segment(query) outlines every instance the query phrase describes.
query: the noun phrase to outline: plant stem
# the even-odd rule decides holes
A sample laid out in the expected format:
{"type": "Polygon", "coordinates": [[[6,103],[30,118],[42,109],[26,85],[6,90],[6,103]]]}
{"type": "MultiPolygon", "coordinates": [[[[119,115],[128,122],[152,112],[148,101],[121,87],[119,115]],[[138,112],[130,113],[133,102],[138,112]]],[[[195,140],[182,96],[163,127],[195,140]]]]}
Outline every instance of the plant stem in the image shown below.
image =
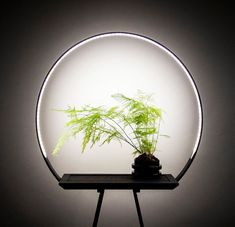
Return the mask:
{"type": "Polygon", "coordinates": [[[158,126],[157,135],[155,144],[154,148],[154,152],[155,151],[158,140],[159,136],[160,126],[161,120],[159,117],[158,126]]]}
{"type": "MultiPolygon", "coordinates": [[[[137,141],[138,141],[139,147],[141,148],[141,144],[136,134],[134,129],[129,122],[125,117],[124,115],[123,118],[127,123],[131,129],[135,136],[137,141]]],[[[142,152],[143,152],[141,149],[140,149],[142,152]]]]}
{"type": "MultiPolygon", "coordinates": [[[[117,138],[124,141],[125,142],[126,142],[134,148],[137,149],[124,137],[123,136],[117,129],[116,131],[116,128],[104,120],[105,122],[106,123],[112,127],[119,135],[120,136],[116,136],[117,138]]],[[[104,132],[107,133],[109,133],[105,130],[103,130],[99,128],[99,130],[104,132]]]]}
{"type": "MultiPolygon", "coordinates": [[[[126,142],[134,148],[141,153],[141,152],[135,145],[131,139],[126,133],[124,130],[117,122],[110,118],[106,116],[102,117],[103,116],[100,116],[102,120],[116,131],[121,137],[118,138],[121,139],[125,142],[126,142]],[[121,132],[116,129],[116,127],[115,127],[106,120],[105,117],[112,121],[123,131],[127,138],[125,138],[121,132]],[[127,140],[129,139],[130,141],[127,140]]],[[[87,114],[80,114],[78,115],[83,115],[83,117],[86,117],[92,114],[89,113],[87,114]]]]}
{"type": "Polygon", "coordinates": [[[123,128],[114,120],[108,117],[108,119],[109,119],[115,123],[123,132],[129,140],[130,142],[136,150],[140,151],[136,146],[132,140],[127,134],[123,128]]]}

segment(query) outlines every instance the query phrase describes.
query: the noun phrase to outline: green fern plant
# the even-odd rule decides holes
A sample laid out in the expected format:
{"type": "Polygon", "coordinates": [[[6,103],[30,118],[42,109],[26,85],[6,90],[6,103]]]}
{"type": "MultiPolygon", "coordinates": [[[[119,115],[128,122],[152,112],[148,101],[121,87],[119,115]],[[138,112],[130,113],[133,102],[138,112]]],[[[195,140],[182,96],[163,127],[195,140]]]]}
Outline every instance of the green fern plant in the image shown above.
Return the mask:
{"type": "Polygon", "coordinates": [[[95,107],[88,105],[86,105],[78,109],[74,107],[69,107],[64,110],[58,110],[67,114],[69,120],[66,124],[67,132],[60,137],[52,153],[54,155],[59,152],[66,141],[71,137],[73,137],[80,133],[83,133],[82,146],[83,153],[89,143],[92,148],[98,142],[102,145],[117,139],[120,143],[124,142],[130,145],[133,149],[133,155],[144,154],[151,155],[155,152],[159,138],[160,125],[162,118],[162,110],[159,108],[153,105],[151,101],[152,95],[147,95],[143,92],[139,92],[134,99],[119,93],[111,96],[118,101],[120,105],[109,108],[108,109],[101,106],[95,107]]]}

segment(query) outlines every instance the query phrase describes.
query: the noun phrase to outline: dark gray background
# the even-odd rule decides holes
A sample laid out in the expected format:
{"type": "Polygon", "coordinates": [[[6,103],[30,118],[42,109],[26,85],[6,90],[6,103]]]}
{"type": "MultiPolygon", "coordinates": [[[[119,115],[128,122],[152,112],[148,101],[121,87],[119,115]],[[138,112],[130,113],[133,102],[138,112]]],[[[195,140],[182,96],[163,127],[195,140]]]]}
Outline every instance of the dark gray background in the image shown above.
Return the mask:
{"type": "MultiPolygon", "coordinates": [[[[1,67],[0,109],[1,113],[0,160],[0,226],[33,226],[37,227],[48,226],[79,226],[83,227],[91,226],[95,210],[97,195],[96,191],[64,191],[58,186],[57,182],[47,168],[39,151],[36,137],[34,120],[36,100],[42,82],[49,69],[56,59],[67,49],[75,43],[94,34],[111,31],[124,31],[138,33],[155,39],[169,48],[184,62],[193,75],[198,86],[202,99],[204,110],[204,130],[200,149],[192,166],[180,182],[180,186],[173,191],[150,191],[142,192],[139,196],[143,215],[146,226],[177,226],[181,227],[196,226],[235,226],[235,222],[232,216],[234,212],[234,180],[235,176],[234,159],[235,155],[234,148],[234,72],[233,68],[234,60],[234,24],[231,7],[225,3],[221,4],[215,3],[211,4],[201,3],[173,4],[166,1],[97,1],[91,2],[65,1],[61,3],[9,3],[1,9],[1,67]]],[[[99,226],[138,226],[138,222],[131,192],[122,192],[116,191],[106,193],[100,219],[99,226]]]]}

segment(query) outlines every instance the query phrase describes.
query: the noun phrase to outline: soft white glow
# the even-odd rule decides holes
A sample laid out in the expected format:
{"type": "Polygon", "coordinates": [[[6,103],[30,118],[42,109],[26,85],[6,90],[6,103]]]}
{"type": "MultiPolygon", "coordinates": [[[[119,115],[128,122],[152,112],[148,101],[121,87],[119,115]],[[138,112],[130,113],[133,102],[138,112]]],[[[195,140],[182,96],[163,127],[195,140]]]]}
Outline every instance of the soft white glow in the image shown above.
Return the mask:
{"type": "MultiPolygon", "coordinates": [[[[190,123],[190,116],[185,115],[181,116],[180,108],[188,107],[194,105],[184,95],[194,95],[197,115],[194,121],[199,121],[191,126],[196,127],[196,137],[188,140],[193,140],[191,159],[195,154],[199,143],[202,127],[202,113],[200,101],[198,93],[194,83],[188,71],[175,55],[158,43],[144,37],[138,35],[125,33],[109,33],[92,37],[76,45],[66,52],[56,63],[50,71],[42,87],[37,107],[36,120],[39,141],[44,157],[47,158],[56,140],[56,132],[63,132],[62,126],[57,124],[65,121],[64,116],[58,116],[58,113],[47,112],[54,108],[66,108],[66,105],[81,105],[90,102],[95,105],[110,105],[114,103],[109,96],[114,93],[120,91],[132,95],[136,88],[142,88],[148,91],[156,91],[157,104],[164,109],[166,107],[166,127],[162,130],[169,130],[170,134],[175,135],[180,127],[184,127],[181,132],[189,132],[190,126],[184,125],[184,121],[190,123]],[[173,81],[166,81],[170,78],[174,79],[171,73],[175,73],[177,80],[173,81]],[[156,71],[163,76],[155,77],[156,71]],[[178,91],[172,97],[171,91],[178,91]],[[163,86],[153,84],[155,83],[163,84],[163,86]],[[186,103],[180,103],[181,98],[186,103]],[[43,136],[43,132],[48,134],[43,136]],[[118,47],[114,46],[119,43],[118,47]],[[188,81],[191,86],[187,85],[188,81]],[[184,87],[185,83],[187,88],[184,87]]],[[[96,165],[103,165],[102,163],[97,164],[97,160],[106,149],[105,147],[97,153],[92,151],[92,155],[80,156],[80,166],[83,165],[82,161],[84,158],[84,168],[89,171],[86,167],[86,159],[93,160],[96,165]]],[[[177,143],[177,138],[173,136],[167,144],[162,144],[163,150],[174,150],[169,143],[177,143]]],[[[73,140],[70,145],[66,145],[68,150],[73,150],[77,145],[73,140]]],[[[119,152],[118,154],[112,146],[112,153],[118,161],[119,157],[119,152]]],[[[66,155],[72,159],[72,154],[67,151],[66,155]]],[[[186,142],[189,135],[182,135],[186,142]]],[[[61,162],[58,166],[63,165],[64,155],[61,162]]],[[[178,149],[183,149],[181,144],[178,149]]]]}

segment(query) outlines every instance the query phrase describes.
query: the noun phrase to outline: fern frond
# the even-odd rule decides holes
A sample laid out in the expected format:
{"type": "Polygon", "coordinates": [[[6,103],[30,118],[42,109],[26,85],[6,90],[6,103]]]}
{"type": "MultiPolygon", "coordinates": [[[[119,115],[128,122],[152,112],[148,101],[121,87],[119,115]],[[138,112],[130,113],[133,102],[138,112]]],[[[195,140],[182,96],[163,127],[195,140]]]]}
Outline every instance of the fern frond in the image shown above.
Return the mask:
{"type": "Polygon", "coordinates": [[[83,133],[82,146],[82,152],[84,152],[88,144],[90,144],[92,148],[98,142],[102,141],[100,145],[107,143],[109,143],[114,140],[118,140],[120,143],[124,142],[130,144],[134,149],[133,154],[151,153],[155,152],[158,140],[158,136],[166,136],[164,135],[159,135],[160,126],[160,122],[162,119],[162,110],[159,108],[151,104],[152,94],[148,95],[141,91],[138,91],[137,96],[133,98],[131,98],[120,93],[114,94],[111,96],[120,103],[120,105],[111,107],[107,109],[102,106],[94,107],[87,104],[79,109],[69,106],[64,110],[57,110],[68,115],[69,120],[66,124],[68,131],[67,133],[60,137],[52,154],[57,154],[70,136],[75,136],[80,133],[83,133]]]}

